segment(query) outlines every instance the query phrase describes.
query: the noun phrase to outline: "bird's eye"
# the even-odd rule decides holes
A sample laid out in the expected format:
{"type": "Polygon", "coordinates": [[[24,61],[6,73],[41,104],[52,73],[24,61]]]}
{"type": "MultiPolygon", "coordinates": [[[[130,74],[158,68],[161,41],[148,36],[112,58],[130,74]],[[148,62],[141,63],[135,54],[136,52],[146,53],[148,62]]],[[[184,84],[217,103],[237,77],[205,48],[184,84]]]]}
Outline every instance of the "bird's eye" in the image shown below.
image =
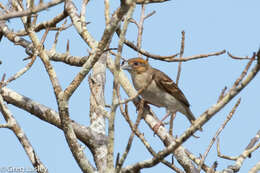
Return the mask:
{"type": "Polygon", "coordinates": [[[124,65],[125,61],[124,59],[121,64],[122,65],[124,65]]]}
{"type": "Polygon", "coordinates": [[[140,64],[138,62],[134,62],[135,67],[136,66],[140,64]]]}

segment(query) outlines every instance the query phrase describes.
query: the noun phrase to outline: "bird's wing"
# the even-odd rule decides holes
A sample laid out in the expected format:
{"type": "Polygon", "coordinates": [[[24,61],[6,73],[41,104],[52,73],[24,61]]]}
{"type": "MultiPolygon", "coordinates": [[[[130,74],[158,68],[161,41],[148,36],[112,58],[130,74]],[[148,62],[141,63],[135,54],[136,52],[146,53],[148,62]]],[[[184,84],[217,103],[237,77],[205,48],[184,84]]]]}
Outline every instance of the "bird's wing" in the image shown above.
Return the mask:
{"type": "Polygon", "coordinates": [[[188,107],[190,106],[189,102],[188,101],[182,92],[177,86],[167,75],[160,71],[156,69],[154,69],[154,79],[158,87],[164,90],[170,94],[182,103],[188,107]]]}

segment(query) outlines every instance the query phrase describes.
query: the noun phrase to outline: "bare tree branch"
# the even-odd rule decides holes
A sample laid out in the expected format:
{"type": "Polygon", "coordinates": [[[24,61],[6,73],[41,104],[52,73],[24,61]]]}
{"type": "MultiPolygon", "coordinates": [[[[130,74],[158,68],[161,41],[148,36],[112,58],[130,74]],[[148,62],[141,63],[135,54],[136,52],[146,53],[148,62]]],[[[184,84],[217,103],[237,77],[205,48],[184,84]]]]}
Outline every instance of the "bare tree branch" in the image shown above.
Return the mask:
{"type": "MultiPolygon", "coordinates": [[[[221,55],[227,52],[224,50],[216,52],[205,54],[196,55],[187,57],[179,58],[175,58],[180,54],[178,53],[173,55],[165,56],[157,55],[149,53],[149,52],[142,49],[138,49],[136,45],[135,47],[135,44],[127,40],[125,40],[125,44],[129,47],[145,56],[146,56],[153,59],[158,60],[169,62],[177,62],[181,61],[184,62],[188,61],[193,60],[204,58],[208,58],[208,57],[221,55]]],[[[117,35],[120,35],[120,31],[121,32],[118,28],[117,30],[117,35]]]]}
{"type": "Polygon", "coordinates": [[[240,57],[232,55],[230,52],[227,52],[228,56],[233,59],[240,60],[248,60],[252,59],[247,56],[245,57],[240,57]]]}
{"type": "MultiPolygon", "coordinates": [[[[199,165],[201,161],[202,160],[198,158],[189,151],[187,150],[185,150],[185,152],[190,159],[198,165],[199,165]]],[[[202,164],[202,168],[205,172],[210,173],[212,173],[210,171],[212,170],[209,166],[204,163],[202,164]]]]}
{"type": "MultiPolygon", "coordinates": [[[[59,14],[55,17],[52,19],[48,21],[42,22],[36,25],[34,29],[35,32],[38,32],[44,29],[50,28],[50,29],[51,31],[52,29],[51,30],[52,27],[56,27],[57,23],[58,23],[67,17],[68,15],[64,10],[63,12],[59,14]]],[[[19,30],[21,31],[16,32],[16,35],[19,36],[24,36],[29,34],[24,30],[19,30]]]]}
{"type": "Polygon", "coordinates": [[[38,173],[47,173],[48,171],[48,170],[41,161],[36,154],[36,153],[29,141],[26,135],[18,123],[15,119],[5,103],[4,102],[2,95],[0,95],[0,110],[4,117],[7,122],[6,126],[1,126],[8,128],[13,131],[16,136],[23,147],[25,151],[33,166],[38,173]]]}
{"type": "Polygon", "coordinates": [[[130,17],[131,18],[135,8],[135,2],[130,8],[126,15],[122,30],[122,31],[119,38],[120,38],[118,42],[118,46],[116,60],[115,58],[116,71],[114,74],[113,92],[112,95],[112,103],[110,115],[109,119],[108,136],[109,140],[108,141],[108,169],[111,170],[113,169],[114,159],[113,161],[114,155],[114,130],[115,132],[114,126],[115,120],[116,110],[118,106],[118,102],[117,89],[119,86],[118,79],[118,75],[120,68],[120,61],[124,43],[125,37],[126,32],[128,27],[129,21],[130,17]]]}
{"type": "Polygon", "coordinates": [[[105,17],[106,25],[108,25],[110,20],[110,9],[109,0],[104,0],[105,8],[105,12],[104,10],[105,17]]]}
{"type": "Polygon", "coordinates": [[[257,145],[250,149],[242,151],[244,152],[242,153],[241,154],[241,155],[235,158],[236,161],[234,165],[227,166],[229,167],[220,172],[223,173],[227,173],[231,171],[234,172],[238,172],[242,166],[243,163],[246,158],[250,156],[249,155],[260,147],[260,143],[257,144],[257,145]]]}
{"type": "MultiPolygon", "coordinates": [[[[142,142],[150,153],[154,156],[156,155],[156,153],[154,149],[150,146],[149,142],[145,139],[143,134],[138,130],[137,126],[139,123],[139,122],[143,115],[144,107],[144,102],[140,101],[142,102],[140,104],[143,106],[139,106],[137,121],[135,125],[133,124],[129,117],[127,109],[127,103],[125,106],[125,111],[123,111],[123,107],[124,106],[120,105],[120,110],[124,117],[128,123],[132,131],[132,135],[134,133],[142,142]]],[[[143,162],[142,161],[137,163],[138,167],[127,166],[127,167],[123,169],[123,172],[127,172],[131,170],[131,171],[138,172],[139,170],[147,167],[147,165],[143,164],[143,162]]],[[[172,164],[164,159],[161,162],[178,173],[184,173],[172,163],[172,164]]],[[[124,153],[124,154],[120,161],[118,167],[119,165],[118,171],[120,171],[120,164],[124,164],[121,162],[123,162],[127,154],[128,153],[124,153]]]]}
{"type": "Polygon", "coordinates": [[[32,14],[36,14],[36,13],[41,11],[46,10],[46,9],[61,3],[65,1],[63,0],[53,0],[45,4],[41,4],[31,9],[21,11],[13,12],[8,13],[0,16],[0,20],[5,20],[14,18],[18,17],[27,16],[32,14]]]}
{"type": "MultiPolygon", "coordinates": [[[[50,0],[46,2],[42,0],[37,1],[33,0],[9,0],[7,4],[0,2],[0,42],[3,36],[7,38],[8,42],[22,47],[28,57],[19,57],[31,61],[6,81],[4,75],[0,84],[0,110],[7,121],[0,124],[0,128],[8,128],[14,132],[23,146],[29,158],[38,172],[44,172],[45,169],[39,169],[37,165],[41,165],[41,163],[21,128],[6,106],[5,102],[28,112],[46,122],[55,126],[63,131],[69,147],[77,163],[83,172],[104,173],[110,172],[125,173],[139,173],[146,168],[150,168],[162,163],[173,171],[180,173],[198,173],[201,169],[208,173],[234,173],[239,171],[247,158],[260,147],[260,130],[251,140],[247,147],[237,156],[227,156],[220,153],[219,139],[217,143],[217,154],[224,159],[231,160],[232,164],[220,171],[216,170],[218,165],[216,161],[209,166],[204,162],[213,144],[235,111],[240,99],[236,104],[211,141],[203,156],[197,157],[181,145],[188,139],[247,86],[257,74],[260,69],[260,50],[251,57],[246,56],[242,57],[235,56],[228,52],[229,57],[236,60],[249,60],[239,76],[229,88],[225,87],[221,92],[216,103],[209,108],[182,134],[175,137],[172,133],[174,114],[171,118],[169,131],[161,126],[156,133],[159,139],[164,145],[158,152],[141,131],[137,128],[142,118],[149,127],[153,128],[158,119],[148,105],[139,96],[143,89],[136,91],[120,69],[120,61],[123,54],[123,45],[125,44],[141,56],[167,62],[179,62],[176,82],[178,86],[182,68],[182,62],[212,57],[224,54],[226,50],[184,57],[184,49],[185,33],[182,32],[181,48],[177,54],[167,56],[157,55],[142,49],[142,36],[145,19],[153,15],[155,11],[145,15],[145,4],[165,2],[169,0],[120,0],[120,6],[110,15],[112,1],[104,0],[104,30],[98,42],[88,30],[89,11],[87,7],[89,0],[78,2],[70,0],[50,0]],[[58,112],[17,93],[5,87],[11,82],[19,78],[31,68],[37,55],[43,63],[51,82],[58,106],[58,112]],[[90,94],[89,100],[86,104],[90,103],[89,117],[90,121],[89,127],[81,125],[70,119],[69,102],[70,98],[88,74],[90,94]],[[121,157],[119,153],[114,166],[115,131],[116,133],[115,121],[118,105],[131,130],[131,134],[125,150],[121,157]],[[66,44],[59,34],[73,25],[77,33],[88,47],[85,56],[73,56],[70,49],[72,42],[69,37],[66,44]],[[80,67],[79,72],[64,90],[59,83],[59,79],[55,71],[54,62],[61,62],[67,64],[66,68],[73,66],[80,67]],[[123,164],[134,147],[132,144],[135,134],[151,155],[147,160],[140,160],[128,165],[123,164]],[[106,67],[110,69],[114,78],[114,84],[112,101],[109,105],[105,103],[105,86],[110,83],[106,81],[106,67]],[[128,22],[133,22],[138,28],[137,43],[132,43],[125,38],[125,34],[128,27],[128,22]],[[129,117],[127,103],[132,101],[138,110],[137,119],[135,125],[129,117]],[[64,1],[64,7],[56,15],[44,21],[42,14],[50,10],[56,10],[52,6],[60,7],[64,1]],[[57,31],[51,49],[46,49],[49,45],[49,40],[44,44],[47,34],[53,30],[57,31]],[[141,12],[139,21],[131,17],[137,3],[141,5],[141,12]],[[83,151],[85,147],[80,145],[78,140],[84,143],[90,151],[95,165],[90,162],[83,151]],[[117,48],[111,48],[110,44],[115,32],[119,35],[117,48]],[[119,90],[121,85],[129,98],[121,102],[119,90]],[[21,19],[24,26],[20,31],[20,24],[14,25],[8,21],[15,18],[21,19]],[[59,48],[58,41],[67,50],[63,53],[58,52],[59,48]],[[71,24],[66,25],[68,15],[71,20],[71,24]],[[114,62],[110,57],[110,53],[116,57],[114,62]],[[175,158],[179,164],[179,169],[174,162],[175,158]],[[171,161],[166,157],[172,154],[171,161]],[[44,32],[42,39],[37,38],[44,32]],[[111,49],[116,49],[117,53],[112,52],[111,49]],[[64,23],[58,25],[63,19],[64,23]],[[13,28],[8,28],[9,23],[13,28]],[[92,74],[88,73],[92,70],[92,74]]],[[[251,169],[250,173],[260,170],[258,161],[251,169]]]]}
{"type": "MultiPolygon", "coordinates": [[[[78,29],[78,31],[82,37],[89,45],[93,45],[91,47],[95,49],[91,52],[91,56],[88,59],[84,64],[78,74],[64,92],[65,92],[65,96],[68,100],[70,97],[77,88],[93,66],[98,60],[103,53],[103,52],[108,45],[119,23],[122,19],[124,15],[129,11],[130,5],[128,4],[122,3],[120,8],[114,13],[110,21],[109,25],[107,25],[100,42],[97,44],[92,41],[88,41],[88,37],[84,37],[86,32],[79,32],[80,31],[82,30],[78,29]]],[[[69,0],[65,2],[65,8],[66,10],[69,14],[72,20],[77,20],[74,18],[78,18],[76,16],[74,4],[69,0]]],[[[80,26],[78,26],[74,24],[76,28],[80,26]]],[[[132,1],[129,3],[131,4],[134,2],[132,1]]]]}
{"type": "MultiPolygon", "coordinates": [[[[181,41],[180,56],[178,57],[182,58],[184,53],[185,39],[185,33],[186,32],[182,31],[182,37],[181,41]]],[[[181,73],[182,62],[181,60],[178,64],[178,70],[176,78],[176,85],[178,85],[181,73]]],[[[171,115],[170,122],[169,133],[172,134],[173,134],[173,123],[175,116],[176,118],[176,113],[174,113],[171,115]]]]}
{"type": "MultiPolygon", "coordinates": [[[[58,113],[52,109],[45,106],[35,101],[12,90],[5,87],[1,89],[1,94],[6,102],[15,106],[29,113],[46,122],[55,126],[61,130],[62,126],[58,113]]],[[[107,143],[107,138],[105,135],[97,133],[89,128],[78,123],[77,123],[72,120],[72,124],[75,132],[79,140],[80,140],[86,145],[93,151],[93,148],[96,146],[103,145],[107,143]]]]}
{"type": "MultiPolygon", "coordinates": [[[[251,148],[259,141],[260,137],[260,130],[259,130],[254,138],[252,138],[250,142],[246,148],[246,149],[250,149],[251,148]]],[[[251,155],[248,156],[251,157],[251,155]]]]}
{"type": "Polygon", "coordinates": [[[259,172],[260,168],[260,160],[255,166],[250,169],[248,173],[255,173],[259,172]]]}
{"type": "MultiPolygon", "coordinates": [[[[92,73],[89,77],[89,84],[91,92],[90,99],[90,115],[89,113],[90,119],[90,129],[91,129],[97,133],[105,136],[106,134],[106,123],[105,119],[109,117],[109,113],[105,109],[105,96],[104,92],[106,80],[106,61],[108,54],[104,53],[99,59],[93,67],[92,72],[92,73]],[[97,109],[99,109],[104,111],[106,112],[102,112],[97,109]],[[107,113],[107,116],[104,115],[104,113],[107,113]]],[[[108,164],[107,166],[108,148],[107,143],[103,143],[105,144],[94,147],[94,155],[93,155],[95,163],[97,167],[98,172],[102,173],[106,173],[107,172],[108,164]]],[[[106,135],[106,137],[108,142],[108,138],[106,135]]]]}
{"type": "Polygon", "coordinates": [[[217,131],[215,135],[212,139],[207,149],[203,155],[201,159],[198,167],[198,171],[200,172],[203,164],[204,164],[204,162],[209,152],[215,141],[225,127],[228,122],[230,121],[234,114],[236,110],[240,103],[241,99],[242,98],[239,98],[235,105],[232,109],[230,113],[228,115],[226,119],[219,129],[217,131]]]}

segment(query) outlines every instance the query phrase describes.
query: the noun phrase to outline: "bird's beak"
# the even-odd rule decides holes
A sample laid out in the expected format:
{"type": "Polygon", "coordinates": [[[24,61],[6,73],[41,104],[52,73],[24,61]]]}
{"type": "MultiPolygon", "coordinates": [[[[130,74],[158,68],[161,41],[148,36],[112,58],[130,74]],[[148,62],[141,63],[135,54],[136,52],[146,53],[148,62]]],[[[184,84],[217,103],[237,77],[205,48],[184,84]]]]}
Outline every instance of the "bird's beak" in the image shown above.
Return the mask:
{"type": "Polygon", "coordinates": [[[131,70],[132,69],[130,65],[129,65],[127,61],[123,61],[121,65],[121,69],[126,70],[131,70]]]}

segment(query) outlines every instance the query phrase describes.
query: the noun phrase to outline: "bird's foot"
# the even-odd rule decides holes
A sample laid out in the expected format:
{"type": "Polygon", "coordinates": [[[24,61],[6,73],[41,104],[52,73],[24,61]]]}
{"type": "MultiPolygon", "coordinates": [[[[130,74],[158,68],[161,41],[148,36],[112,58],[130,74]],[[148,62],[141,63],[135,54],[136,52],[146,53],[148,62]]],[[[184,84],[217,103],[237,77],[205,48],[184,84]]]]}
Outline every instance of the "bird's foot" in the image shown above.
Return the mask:
{"type": "Polygon", "coordinates": [[[193,134],[192,136],[195,138],[199,139],[200,137],[193,134]]]}
{"type": "Polygon", "coordinates": [[[201,126],[197,129],[201,132],[203,132],[203,130],[201,126]]]}
{"type": "Polygon", "coordinates": [[[155,133],[157,133],[161,125],[164,126],[164,123],[161,121],[158,122],[154,125],[152,129],[153,129],[154,133],[155,136],[155,133]]]}
{"type": "Polygon", "coordinates": [[[146,101],[142,99],[137,103],[136,108],[136,112],[145,109],[143,108],[148,109],[150,108],[147,101],[146,101]]]}
{"type": "MultiPolygon", "coordinates": [[[[195,138],[200,138],[200,137],[193,134],[192,136],[195,138]]],[[[199,127],[198,130],[202,132],[203,131],[202,127],[199,127]]],[[[194,120],[191,125],[193,126],[194,124],[194,120]]]]}

